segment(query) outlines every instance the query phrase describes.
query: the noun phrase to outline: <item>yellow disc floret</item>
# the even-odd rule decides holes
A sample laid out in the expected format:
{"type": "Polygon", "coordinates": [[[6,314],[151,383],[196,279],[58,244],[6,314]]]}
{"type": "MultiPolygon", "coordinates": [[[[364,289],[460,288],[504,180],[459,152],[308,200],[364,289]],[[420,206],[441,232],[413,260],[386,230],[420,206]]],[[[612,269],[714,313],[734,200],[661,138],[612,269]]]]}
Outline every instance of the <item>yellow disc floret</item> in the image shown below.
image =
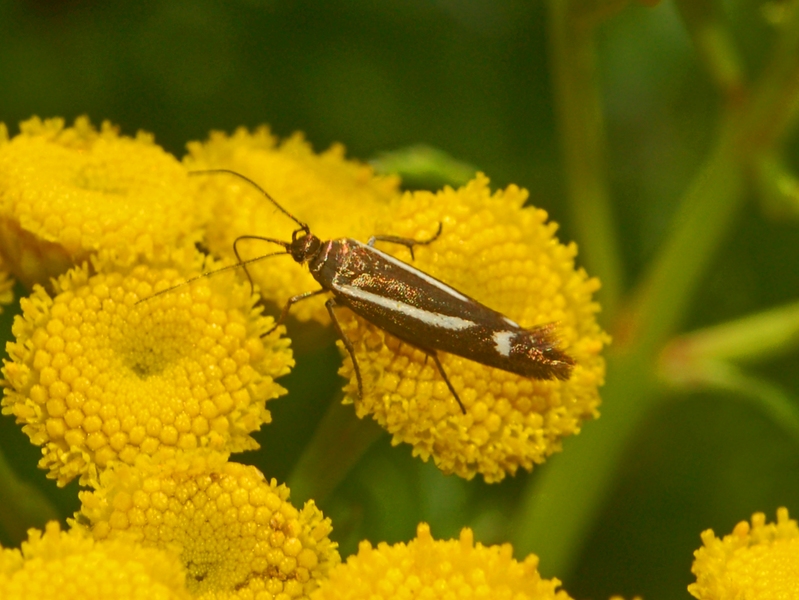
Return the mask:
{"type": "Polygon", "coordinates": [[[331,524],[310,500],[300,511],[289,502],[289,489],[273,480],[269,481],[254,467],[225,461],[225,456],[198,452],[161,463],[142,458],[135,467],[119,465],[103,473],[98,491],[81,493],[82,508],[76,520],[87,524],[97,539],[114,538],[121,534],[134,535],[145,547],[176,547],[187,572],[187,585],[193,595],[207,600],[226,598],[287,600],[306,597],[340,560],[335,543],[330,541],[331,524]]]}
{"type": "Polygon", "coordinates": [[[401,543],[390,545],[381,542],[375,549],[368,541],[361,542],[358,553],[331,571],[330,576],[312,596],[312,600],[410,600],[423,598],[427,600],[466,598],[484,598],[494,600],[566,600],[571,597],[564,591],[557,591],[561,583],[556,579],[542,579],[537,570],[538,558],[532,554],[520,563],[513,559],[511,545],[489,546],[474,543],[472,530],[465,528],[461,531],[460,540],[433,540],[428,525],[423,523],[417,527],[417,538],[407,544],[401,543]]]}
{"type": "MultiPolygon", "coordinates": [[[[185,163],[191,169],[225,168],[241,173],[256,182],[288,211],[310,226],[312,232],[323,240],[346,237],[364,240],[376,233],[375,224],[383,215],[388,202],[399,195],[397,178],[375,176],[371,167],[345,158],[343,146],[335,145],[320,154],[315,153],[299,133],[279,143],[263,126],[251,134],[242,128],[230,136],[215,132],[206,143],[190,143],[185,163]]],[[[207,231],[207,243],[210,250],[220,256],[232,257],[232,246],[238,235],[262,236],[290,242],[297,224],[276,209],[265,196],[247,182],[228,174],[210,174],[197,177],[201,199],[211,204],[213,217],[207,231]]],[[[320,288],[307,271],[285,256],[265,260],[248,267],[263,296],[281,307],[294,295],[320,288]]],[[[329,322],[323,296],[297,303],[290,314],[301,320],[315,319],[323,323],[329,322]]],[[[279,251],[280,246],[248,239],[238,245],[244,259],[279,251]]]]}
{"type": "Polygon", "coordinates": [[[34,118],[21,124],[21,134],[9,140],[0,135],[0,252],[12,273],[29,288],[33,283],[47,285],[50,278],[85,260],[97,250],[113,250],[123,262],[139,256],[150,258],[182,242],[195,240],[205,220],[196,203],[185,167],[154,143],[151,134],[140,133],[134,138],[122,136],[106,121],[98,131],[83,117],[76,120],[74,127],[66,128],[62,119],[42,120],[34,118]]]}
{"type": "Polygon", "coordinates": [[[750,524],[745,521],[738,523],[731,534],[718,539],[710,529],[702,533],[703,546],[694,553],[695,559],[692,569],[697,578],[697,582],[688,586],[688,591],[699,600],[769,600],[799,598],[799,528],[796,520],[790,519],[786,507],[777,510],[777,523],[767,524],[764,513],[755,513],[750,524]]]}
{"type": "Polygon", "coordinates": [[[190,596],[184,585],[185,575],[176,553],[153,548],[146,548],[122,538],[109,541],[97,541],[80,530],[61,531],[57,522],[49,522],[44,533],[31,528],[28,541],[22,543],[22,549],[0,549],[0,597],[4,600],[189,600],[190,596]]]}
{"type": "Polygon", "coordinates": [[[192,249],[173,253],[173,261],[162,266],[136,265],[122,267],[96,260],[98,273],[91,276],[86,266],[74,269],[55,281],[56,293],[52,298],[39,286],[21,302],[23,311],[12,327],[17,342],[8,344],[10,358],[3,370],[6,382],[3,413],[14,414],[33,443],[44,448],[40,465],[63,485],[79,474],[83,484],[95,482],[97,471],[116,459],[130,464],[140,453],[151,455],[160,450],[187,451],[202,447],[235,452],[259,447],[249,434],[272,419],[264,403],[286,392],[274,379],[287,373],[293,363],[288,339],[280,337],[281,328],[263,337],[273,326],[273,319],[261,316],[248,284],[239,281],[233,272],[204,277],[161,294],[153,295],[213,267],[192,249]]]}
{"type": "Polygon", "coordinates": [[[497,481],[521,468],[529,469],[560,448],[562,438],[579,432],[582,420],[596,416],[599,402],[598,388],[604,381],[605,365],[600,353],[608,338],[594,318],[599,308],[592,298],[600,283],[575,266],[576,246],[560,244],[554,236],[557,225],[548,221],[545,210],[523,207],[528,193],[514,186],[491,195],[486,177],[480,176],[461,189],[407,194],[393,208],[391,220],[382,227],[397,236],[419,240],[431,239],[441,223],[441,235],[432,243],[414,248],[414,261],[405,247],[379,242],[379,247],[527,328],[553,323],[553,340],[575,363],[567,380],[537,380],[490,367],[454,355],[439,353],[443,368],[468,412],[464,415],[433,362],[427,355],[344,310],[338,311],[345,334],[353,344],[364,383],[364,397],[359,400],[357,381],[348,356],[340,373],[350,379],[347,391],[360,417],[370,414],[394,436],[394,443],[412,443],[414,453],[426,460],[431,456],[443,471],[469,478],[480,472],[488,483],[497,481]]]}

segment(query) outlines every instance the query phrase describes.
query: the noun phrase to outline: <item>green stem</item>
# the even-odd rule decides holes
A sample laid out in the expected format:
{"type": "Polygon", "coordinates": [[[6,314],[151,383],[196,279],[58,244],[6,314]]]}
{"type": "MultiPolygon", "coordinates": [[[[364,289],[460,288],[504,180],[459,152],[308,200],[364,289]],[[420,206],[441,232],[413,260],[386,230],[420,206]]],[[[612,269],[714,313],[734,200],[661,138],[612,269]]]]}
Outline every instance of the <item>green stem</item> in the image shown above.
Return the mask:
{"type": "Polygon", "coordinates": [[[799,10],[795,10],[792,23],[787,23],[770,62],[747,103],[739,110],[730,112],[724,121],[714,153],[689,190],[674,220],[673,231],[639,287],[629,312],[630,319],[621,330],[625,341],[634,340],[638,350],[655,353],[679,326],[697,285],[717,247],[727,232],[743,200],[744,171],[757,165],[762,156],[771,152],[796,114],[796,107],[799,103],[799,10]]]}
{"type": "Polygon", "coordinates": [[[648,353],[652,358],[678,327],[687,311],[696,289],[718,247],[729,231],[743,203],[743,170],[738,158],[733,133],[726,128],[705,166],[698,173],[684,198],[673,220],[671,232],[636,293],[623,321],[619,323],[618,340],[621,345],[631,344],[630,351],[648,353]]]}
{"type": "Polygon", "coordinates": [[[756,166],[757,191],[761,202],[762,210],[769,219],[775,220],[796,219],[799,215],[799,179],[791,170],[785,159],[775,152],[765,154],[756,166]]]}
{"type": "Polygon", "coordinates": [[[540,571],[546,577],[568,578],[583,545],[612,489],[618,467],[622,464],[629,436],[658,399],[659,390],[643,355],[611,356],[608,362],[608,380],[603,391],[604,401],[600,420],[596,423],[587,423],[579,436],[565,441],[563,453],[551,458],[531,480],[519,510],[512,520],[514,527],[512,539],[515,555],[522,557],[532,552],[540,557],[540,571]]]}
{"type": "Polygon", "coordinates": [[[690,389],[713,389],[737,395],[747,400],[750,404],[789,434],[799,445],[799,412],[796,401],[776,385],[762,379],[750,376],[731,364],[720,361],[714,361],[707,364],[702,373],[701,381],[691,381],[690,389]]]}
{"type": "Polygon", "coordinates": [[[20,542],[27,537],[27,529],[31,527],[43,527],[48,521],[60,519],[60,514],[45,495],[35,486],[28,483],[19,478],[7,460],[4,454],[0,451],[0,524],[11,539],[20,542]]]}
{"type": "Polygon", "coordinates": [[[746,108],[742,124],[739,148],[751,158],[758,160],[765,154],[774,150],[793,125],[799,112],[799,6],[794,2],[789,12],[790,17],[780,26],[780,35],[775,44],[773,55],[757,84],[757,88],[746,108]]]}
{"type": "Polygon", "coordinates": [[[603,392],[602,416],[598,424],[588,423],[581,435],[565,444],[565,451],[531,484],[517,522],[524,524],[518,529],[514,544],[520,554],[532,551],[540,552],[543,567],[549,566],[549,572],[563,578],[573,567],[583,541],[591,529],[611,489],[627,443],[648,411],[659,401],[661,393],[654,373],[653,362],[656,348],[673,331],[687,307],[691,295],[718,244],[730,226],[743,201],[741,167],[734,160],[728,144],[729,136],[722,136],[722,142],[699,173],[683,201],[675,223],[676,229],[655,264],[632,318],[634,325],[627,340],[612,347],[609,353],[608,382],[603,392]]]}
{"type": "Polygon", "coordinates": [[[580,12],[580,2],[575,0],[549,0],[551,59],[566,175],[572,216],[581,250],[581,259],[589,272],[598,276],[603,284],[598,298],[603,306],[603,314],[610,317],[614,314],[622,286],[622,268],[615,227],[607,188],[604,149],[605,145],[603,113],[598,81],[594,32],[596,20],[580,12]]]}
{"type": "Polygon", "coordinates": [[[669,344],[661,356],[661,370],[671,382],[683,379],[693,379],[697,374],[697,368],[709,361],[755,361],[788,351],[799,344],[799,302],[752,315],[730,322],[707,328],[678,337],[669,344]]]}
{"type": "Polygon", "coordinates": [[[352,406],[345,406],[338,402],[332,402],[330,408],[323,418],[288,479],[288,484],[295,502],[303,502],[311,498],[319,505],[341,483],[350,471],[365,453],[385,432],[370,419],[359,419],[354,417],[352,406]]]}
{"type": "Polygon", "coordinates": [[[715,0],[676,0],[676,5],[691,36],[699,56],[717,87],[724,93],[729,103],[733,104],[742,101],[745,84],[742,67],[719,2],[715,0]]]}

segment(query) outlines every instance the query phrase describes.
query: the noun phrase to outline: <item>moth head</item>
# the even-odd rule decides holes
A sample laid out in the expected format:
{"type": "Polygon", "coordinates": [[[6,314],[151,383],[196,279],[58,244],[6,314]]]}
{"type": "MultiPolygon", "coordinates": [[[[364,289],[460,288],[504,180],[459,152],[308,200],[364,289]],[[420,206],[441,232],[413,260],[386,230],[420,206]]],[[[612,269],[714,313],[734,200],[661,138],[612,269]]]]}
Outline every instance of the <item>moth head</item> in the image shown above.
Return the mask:
{"type": "Polygon", "coordinates": [[[292,233],[292,241],[288,248],[289,252],[294,260],[299,263],[306,263],[316,256],[321,251],[321,242],[319,238],[311,233],[306,224],[292,233]]]}

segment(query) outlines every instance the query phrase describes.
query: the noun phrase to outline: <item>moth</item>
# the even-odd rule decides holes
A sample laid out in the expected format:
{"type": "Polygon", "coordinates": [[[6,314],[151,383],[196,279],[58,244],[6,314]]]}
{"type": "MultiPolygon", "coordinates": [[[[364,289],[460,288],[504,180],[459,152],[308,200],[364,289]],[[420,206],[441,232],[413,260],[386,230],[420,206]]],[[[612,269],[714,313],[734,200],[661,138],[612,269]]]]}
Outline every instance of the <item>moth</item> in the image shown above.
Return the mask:
{"type": "Polygon", "coordinates": [[[335,328],[351,358],[361,398],[363,394],[362,377],[353,346],[343,331],[335,310],[343,305],[367,321],[424,353],[431,358],[464,415],[466,409],[448,377],[438,356],[439,351],[454,354],[481,364],[526,377],[544,380],[567,380],[576,362],[558,347],[555,324],[546,324],[528,329],[428,274],[375,248],[377,242],[406,246],[414,260],[413,247],[432,244],[442,234],[441,222],[436,234],[427,240],[416,240],[388,235],[374,235],[365,244],[349,237],[323,241],[311,232],[309,225],[296,218],[253,181],[234,171],[223,169],[195,171],[193,174],[228,173],[243,179],[257,189],[280,211],[297,225],[290,242],[256,235],[245,235],[236,239],[233,248],[239,264],[227,268],[241,267],[270,256],[288,254],[300,265],[307,265],[311,274],[322,287],[290,297],[275,324],[275,328],[284,321],[295,303],[325,293],[331,294],[325,305],[335,328]],[[278,245],[285,250],[242,261],[237,245],[243,240],[259,240],[278,245]]]}

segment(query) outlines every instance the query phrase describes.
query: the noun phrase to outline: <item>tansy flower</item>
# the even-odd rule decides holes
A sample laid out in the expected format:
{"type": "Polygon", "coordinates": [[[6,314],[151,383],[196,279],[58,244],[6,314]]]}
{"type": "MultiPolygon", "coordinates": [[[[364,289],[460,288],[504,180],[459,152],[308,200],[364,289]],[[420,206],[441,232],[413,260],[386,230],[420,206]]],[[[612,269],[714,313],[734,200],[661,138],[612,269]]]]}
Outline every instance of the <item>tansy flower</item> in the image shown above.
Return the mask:
{"type": "Polygon", "coordinates": [[[101,474],[101,487],[95,492],[81,492],[82,507],[76,521],[87,524],[96,539],[113,539],[122,534],[135,536],[146,547],[177,548],[188,575],[187,586],[194,596],[206,600],[227,598],[288,600],[294,598],[305,598],[340,560],[335,543],[330,540],[331,524],[310,500],[300,511],[289,502],[289,489],[273,480],[269,481],[254,467],[225,461],[225,456],[197,452],[160,463],[142,456],[135,467],[118,465],[101,474]]]}
{"type": "Polygon", "coordinates": [[[274,379],[286,374],[293,364],[288,340],[280,337],[281,328],[262,338],[275,321],[262,316],[248,285],[231,272],[204,277],[163,294],[152,295],[214,266],[191,248],[174,252],[171,261],[163,264],[119,266],[109,261],[95,260],[96,275],[90,275],[86,264],[58,278],[52,298],[38,285],[31,296],[21,300],[22,312],[12,327],[17,342],[7,344],[10,357],[3,370],[6,382],[3,413],[14,414],[33,443],[44,447],[40,465],[63,485],[79,474],[84,485],[96,481],[97,471],[116,459],[130,464],[141,453],[150,455],[158,451],[192,450],[203,447],[236,452],[259,447],[249,434],[272,419],[264,403],[286,392],[274,379]]]}
{"type": "MultiPolygon", "coordinates": [[[[255,181],[289,212],[309,225],[314,234],[325,240],[344,237],[366,240],[376,232],[375,223],[383,215],[388,202],[399,195],[397,177],[376,177],[371,167],[345,158],[343,146],[336,145],[317,155],[299,133],[279,143],[263,126],[252,133],[240,128],[230,137],[216,131],[206,143],[195,142],[188,144],[189,153],[184,162],[190,170],[221,168],[230,169],[255,181]]],[[[290,241],[297,224],[283,214],[262,194],[247,182],[228,174],[209,174],[196,177],[202,200],[210,204],[213,216],[206,232],[208,248],[216,255],[233,258],[233,242],[240,236],[261,236],[290,241]]],[[[320,288],[307,269],[294,263],[289,256],[269,258],[247,267],[263,296],[282,308],[290,297],[320,288]]],[[[297,303],[291,310],[291,315],[301,320],[315,319],[322,323],[329,323],[329,316],[323,304],[327,298],[323,295],[297,303]]],[[[239,244],[242,260],[282,250],[279,246],[256,240],[246,240],[239,244]]]]}
{"type": "Polygon", "coordinates": [[[688,591],[699,600],[771,600],[799,598],[799,528],[796,520],[790,519],[786,507],[777,510],[777,523],[767,524],[763,513],[754,513],[751,525],[745,521],[738,523],[731,534],[718,539],[710,529],[702,533],[703,546],[694,553],[695,559],[692,569],[697,578],[697,582],[688,586],[688,591]]]}
{"type": "Polygon", "coordinates": [[[604,381],[605,364],[599,352],[609,339],[595,321],[598,305],[591,300],[600,283],[575,266],[576,245],[561,245],[554,236],[557,225],[547,221],[546,211],[524,206],[528,192],[513,186],[492,195],[486,177],[481,175],[461,189],[407,194],[391,207],[389,219],[379,228],[396,236],[417,240],[431,239],[441,224],[441,235],[430,244],[414,247],[415,260],[405,247],[379,242],[378,246],[525,327],[553,324],[553,342],[575,362],[567,380],[542,380],[520,376],[450,354],[439,353],[443,369],[467,410],[464,415],[433,361],[421,351],[342,309],[338,313],[345,335],[352,342],[363,380],[364,398],[360,398],[352,361],[347,357],[340,373],[350,379],[346,390],[360,417],[370,414],[394,436],[394,443],[412,443],[414,453],[426,460],[431,456],[443,471],[469,478],[480,472],[488,483],[498,481],[522,467],[528,470],[561,447],[562,438],[579,432],[583,420],[597,416],[598,388],[604,381]]]}
{"type": "Polygon", "coordinates": [[[421,523],[417,529],[417,538],[407,544],[399,543],[392,546],[382,542],[375,548],[367,541],[361,542],[357,553],[332,570],[331,574],[311,596],[312,600],[377,600],[382,599],[403,600],[421,599],[488,598],[495,600],[566,600],[571,597],[564,591],[557,591],[561,581],[542,579],[537,570],[538,558],[531,554],[522,562],[514,561],[510,544],[499,546],[485,546],[474,542],[472,530],[464,527],[458,540],[433,540],[428,524],[421,523]]]}
{"type": "Polygon", "coordinates": [[[58,522],[47,523],[45,533],[31,528],[28,541],[22,543],[22,549],[0,549],[0,599],[9,600],[187,600],[191,597],[184,586],[185,575],[180,562],[175,553],[153,548],[144,548],[125,539],[98,541],[78,530],[61,531],[58,522]]]}
{"type": "Polygon", "coordinates": [[[121,261],[130,261],[137,256],[152,258],[181,243],[195,241],[206,218],[196,203],[186,170],[178,161],[154,143],[151,135],[141,132],[134,138],[122,136],[106,121],[97,131],[84,116],[76,120],[74,127],[66,128],[62,119],[42,120],[35,118],[20,124],[21,133],[9,140],[5,126],[0,127],[0,254],[15,277],[30,288],[35,282],[47,286],[49,279],[84,261],[92,254],[102,249],[114,251],[121,261]]]}

